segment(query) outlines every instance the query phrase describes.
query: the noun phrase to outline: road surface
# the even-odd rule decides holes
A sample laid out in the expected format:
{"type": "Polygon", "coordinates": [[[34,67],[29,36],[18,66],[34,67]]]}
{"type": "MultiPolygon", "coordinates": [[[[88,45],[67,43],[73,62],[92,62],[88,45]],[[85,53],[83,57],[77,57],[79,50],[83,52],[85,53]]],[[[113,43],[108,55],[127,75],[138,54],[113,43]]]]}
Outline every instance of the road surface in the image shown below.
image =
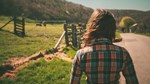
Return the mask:
{"type": "Polygon", "coordinates": [[[140,84],[150,84],[150,37],[145,36],[141,35],[139,35],[131,33],[123,33],[125,34],[121,34],[121,35],[123,39],[123,41],[122,42],[114,43],[115,44],[123,47],[127,49],[129,52],[131,56],[134,63],[135,68],[138,78],[140,84]]]}

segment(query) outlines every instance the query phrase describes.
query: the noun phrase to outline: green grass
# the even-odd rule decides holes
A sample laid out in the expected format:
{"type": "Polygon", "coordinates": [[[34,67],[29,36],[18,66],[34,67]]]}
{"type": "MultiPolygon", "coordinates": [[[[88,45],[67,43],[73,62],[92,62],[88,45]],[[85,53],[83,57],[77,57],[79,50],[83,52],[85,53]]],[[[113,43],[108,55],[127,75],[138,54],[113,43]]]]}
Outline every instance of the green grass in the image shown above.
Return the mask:
{"type": "MultiPolygon", "coordinates": [[[[1,16],[0,17],[0,23],[5,23],[12,19],[13,17],[1,16]]],[[[25,21],[29,23],[34,23],[36,21],[28,18],[25,18],[25,21]]],[[[18,17],[21,18],[23,17],[18,17]]]]}
{"type": "Polygon", "coordinates": [[[11,17],[1,16],[0,17],[0,23],[7,22],[11,19],[11,17]]]}
{"type": "Polygon", "coordinates": [[[15,83],[18,83],[16,82],[20,83],[23,82],[21,83],[25,83],[25,82],[29,84],[39,84],[43,83],[48,84],[52,83],[59,84],[64,84],[68,83],[70,77],[69,73],[70,74],[71,63],[63,61],[64,60],[56,59],[52,60],[52,62],[47,63],[46,61],[42,59],[42,60],[39,61],[39,62],[32,64],[26,68],[22,70],[17,74],[17,79],[16,77],[15,83]],[[24,74],[28,73],[28,75],[26,75],[24,74]]]}
{"type": "MultiPolygon", "coordinates": [[[[0,65],[9,58],[14,57],[15,57],[29,56],[35,53],[41,51],[39,50],[44,50],[53,48],[58,39],[61,35],[63,31],[63,24],[56,24],[50,25],[52,24],[47,25],[47,27],[36,27],[34,23],[26,23],[25,29],[26,35],[25,37],[20,37],[14,34],[13,33],[13,23],[10,23],[10,24],[3,28],[0,32],[0,65]]],[[[0,23],[0,26],[4,24],[5,23],[0,23]]]]}
{"type": "MultiPolygon", "coordinates": [[[[3,28],[0,32],[0,66],[8,59],[12,57],[18,57],[29,56],[41,50],[51,49],[54,46],[58,39],[61,35],[63,31],[63,25],[61,24],[52,24],[47,25],[47,28],[43,27],[36,27],[34,23],[26,23],[25,29],[26,33],[26,36],[24,37],[20,37],[14,34],[13,33],[13,23],[11,22],[10,24],[3,28]]],[[[70,63],[56,58],[50,62],[47,62],[42,59],[39,61],[38,62],[29,64],[30,65],[26,67],[17,72],[17,75],[15,79],[9,79],[5,78],[5,79],[0,78],[0,84],[25,84],[23,83],[30,84],[52,84],[50,83],[59,84],[67,84],[69,83],[71,68],[72,63],[70,63]]],[[[75,54],[77,49],[73,50],[72,48],[65,48],[70,50],[65,52],[69,53],[67,55],[72,58],[73,58],[75,54]]],[[[81,82],[81,84],[85,84],[85,75],[83,75],[81,82]]],[[[0,28],[3,24],[4,25],[5,22],[0,22],[0,28]]],[[[7,20],[10,18],[6,19],[7,20]]]]}
{"type": "Polygon", "coordinates": [[[77,50],[79,49],[75,48],[69,46],[63,49],[63,50],[67,55],[69,57],[73,59],[75,55],[77,50]]]}
{"type": "Polygon", "coordinates": [[[116,31],[115,35],[117,35],[114,37],[119,38],[121,38],[121,34],[120,36],[121,32],[120,31],[116,31]]]}
{"type": "Polygon", "coordinates": [[[10,83],[13,84],[11,83],[18,84],[25,84],[23,83],[30,84],[49,84],[53,83],[58,84],[67,84],[69,81],[70,77],[71,63],[58,59],[55,58],[55,59],[50,62],[47,62],[43,59],[42,59],[39,61],[35,63],[30,64],[29,66],[24,69],[20,70],[17,74],[17,78],[14,79],[14,80],[4,79],[6,80],[2,79],[1,78],[1,82],[4,83],[4,82],[8,84],[10,83]],[[6,81],[8,80],[8,82],[6,81]]]}
{"type": "MultiPolygon", "coordinates": [[[[28,66],[25,68],[21,70],[17,73],[17,77],[14,79],[0,79],[0,83],[3,84],[25,84],[23,83],[30,84],[53,84],[51,83],[58,84],[68,84],[70,79],[70,75],[71,67],[72,64],[69,62],[67,62],[57,58],[54,58],[52,61],[48,62],[47,62],[43,59],[39,59],[41,60],[35,63],[32,63],[28,66]]],[[[81,84],[85,84],[85,76],[84,74],[81,80],[81,84]]]]}

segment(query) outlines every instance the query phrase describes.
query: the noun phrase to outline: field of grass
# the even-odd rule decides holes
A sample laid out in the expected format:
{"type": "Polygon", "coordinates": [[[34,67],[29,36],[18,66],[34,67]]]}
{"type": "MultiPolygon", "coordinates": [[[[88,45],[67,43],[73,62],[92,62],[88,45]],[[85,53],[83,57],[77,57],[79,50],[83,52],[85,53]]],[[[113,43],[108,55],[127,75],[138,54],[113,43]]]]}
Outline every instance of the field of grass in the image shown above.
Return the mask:
{"type": "MultiPolygon", "coordinates": [[[[67,62],[57,58],[55,58],[52,60],[53,61],[47,62],[43,59],[39,59],[41,60],[35,63],[32,63],[27,67],[21,70],[17,73],[17,77],[14,79],[0,79],[0,83],[3,84],[67,84],[69,83],[71,67],[71,63],[69,62],[67,62]]],[[[81,84],[85,84],[85,75],[81,80],[81,84]]]]}
{"type": "MultiPolygon", "coordinates": [[[[52,49],[63,31],[63,24],[49,24],[45,27],[36,27],[34,23],[26,23],[25,27],[25,31],[26,35],[24,37],[20,37],[14,34],[13,31],[13,23],[10,23],[10,24],[3,28],[0,32],[0,66],[8,59],[12,57],[24,57],[29,56],[33,54],[42,50],[51,49],[52,49]]],[[[0,84],[25,84],[23,83],[30,84],[48,84],[52,83],[59,84],[67,84],[69,83],[71,67],[72,63],[71,63],[58,59],[55,58],[55,59],[49,62],[47,62],[43,59],[42,59],[39,61],[38,62],[29,64],[30,65],[26,67],[17,72],[16,78],[14,79],[4,79],[0,78],[0,84]]],[[[73,49],[68,47],[64,49],[66,49],[67,56],[73,58],[75,54],[77,49],[73,49]]],[[[83,75],[81,83],[83,83],[85,84],[85,75],[83,75]]],[[[8,21],[4,22],[0,22],[0,28],[5,23],[8,21]]],[[[4,18],[4,20],[8,20],[10,18],[4,18]]]]}
{"type": "MultiPolygon", "coordinates": [[[[3,28],[0,32],[0,65],[9,58],[14,57],[30,56],[31,55],[42,50],[51,49],[56,43],[58,39],[61,35],[63,31],[63,24],[50,24],[45,27],[39,27],[41,26],[36,27],[34,23],[26,23],[25,28],[25,30],[26,36],[22,37],[16,36],[18,35],[13,34],[13,23],[10,23],[10,24],[3,28]]],[[[5,23],[0,23],[0,27],[1,26],[5,23]]]]}

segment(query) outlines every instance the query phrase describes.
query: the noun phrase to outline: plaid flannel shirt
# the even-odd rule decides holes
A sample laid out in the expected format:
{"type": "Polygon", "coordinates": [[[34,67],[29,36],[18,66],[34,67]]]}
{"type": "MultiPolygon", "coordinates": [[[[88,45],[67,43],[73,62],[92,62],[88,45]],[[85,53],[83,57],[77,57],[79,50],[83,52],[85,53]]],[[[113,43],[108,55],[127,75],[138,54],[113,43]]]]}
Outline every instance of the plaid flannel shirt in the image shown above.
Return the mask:
{"type": "Polygon", "coordinates": [[[120,72],[122,72],[126,80],[126,83],[129,84],[139,84],[137,79],[133,63],[131,58],[128,52],[128,51],[123,48],[112,44],[109,40],[105,38],[101,38],[101,39],[96,40],[91,44],[82,49],[81,49],[78,51],[77,52],[73,62],[72,69],[71,73],[70,84],[80,84],[80,80],[83,72],[86,74],[87,78],[87,84],[119,84],[120,72]]]}

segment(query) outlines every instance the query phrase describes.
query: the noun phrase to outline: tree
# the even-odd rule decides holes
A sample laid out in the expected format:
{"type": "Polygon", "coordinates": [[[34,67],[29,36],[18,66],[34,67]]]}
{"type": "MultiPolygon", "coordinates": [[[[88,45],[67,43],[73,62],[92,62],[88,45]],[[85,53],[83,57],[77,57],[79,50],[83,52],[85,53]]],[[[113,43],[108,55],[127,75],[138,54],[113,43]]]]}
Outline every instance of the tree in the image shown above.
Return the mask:
{"type": "Polygon", "coordinates": [[[128,16],[126,16],[122,18],[119,24],[119,27],[123,28],[126,32],[129,32],[130,27],[137,22],[132,18],[128,16]]]}

